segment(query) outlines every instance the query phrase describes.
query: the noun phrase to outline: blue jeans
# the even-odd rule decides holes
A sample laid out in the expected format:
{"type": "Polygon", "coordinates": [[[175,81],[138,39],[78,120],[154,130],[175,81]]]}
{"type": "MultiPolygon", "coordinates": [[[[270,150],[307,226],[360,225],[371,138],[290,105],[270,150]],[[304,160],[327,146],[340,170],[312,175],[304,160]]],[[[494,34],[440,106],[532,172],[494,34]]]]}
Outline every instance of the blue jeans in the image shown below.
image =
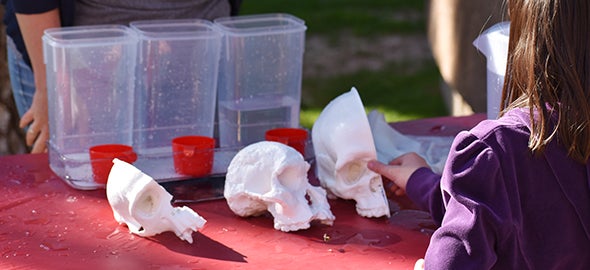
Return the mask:
{"type": "Polygon", "coordinates": [[[13,95],[20,118],[31,107],[35,91],[34,76],[32,69],[24,60],[21,53],[16,48],[11,38],[7,36],[7,57],[8,67],[12,90],[13,95]]]}

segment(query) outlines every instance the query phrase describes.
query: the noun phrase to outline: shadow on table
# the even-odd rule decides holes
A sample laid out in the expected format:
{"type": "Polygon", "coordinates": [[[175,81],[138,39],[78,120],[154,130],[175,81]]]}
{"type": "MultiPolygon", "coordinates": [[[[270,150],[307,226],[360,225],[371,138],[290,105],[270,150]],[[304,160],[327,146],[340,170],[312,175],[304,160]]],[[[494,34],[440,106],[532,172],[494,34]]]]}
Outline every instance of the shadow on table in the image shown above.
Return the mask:
{"type": "Polygon", "coordinates": [[[206,258],[225,261],[240,262],[246,263],[245,256],[221,243],[214,240],[206,236],[199,232],[193,233],[193,242],[192,244],[182,241],[182,244],[179,244],[179,239],[171,232],[166,232],[150,238],[149,239],[162,245],[172,251],[191,256],[206,258]]]}

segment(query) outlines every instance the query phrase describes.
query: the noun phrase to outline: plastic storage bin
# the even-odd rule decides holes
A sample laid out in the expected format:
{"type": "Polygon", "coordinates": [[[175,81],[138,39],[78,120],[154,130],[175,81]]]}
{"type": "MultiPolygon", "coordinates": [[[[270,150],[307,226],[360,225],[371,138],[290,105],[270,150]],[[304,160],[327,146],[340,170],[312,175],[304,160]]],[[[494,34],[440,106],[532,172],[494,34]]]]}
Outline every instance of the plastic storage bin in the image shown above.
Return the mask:
{"type": "Polygon", "coordinates": [[[224,35],[220,65],[218,96],[218,114],[220,147],[227,147],[245,146],[254,142],[264,140],[264,135],[267,130],[280,127],[299,127],[299,118],[301,95],[302,67],[306,27],[301,19],[287,14],[263,14],[220,18],[213,21],[221,30],[224,35]]]}
{"type": "Polygon", "coordinates": [[[94,182],[89,159],[89,147],[101,144],[132,144],[134,84],[137,41],[136,35],[129,27],[114,25],[99,25],[100,26],[54,28],[46,30],[43,37],[44,59],[46,66],[50,136],[48,149],[49,153],[49,164],[52,170],[74,188],[81,189],[95,189],[102,185],[94,182]]]}
{"type": "Polygon", "coordinates": [[[152,20],[131,22],[130,26],[138,35],[139,41],[136,90],[135,101],[134,148],[138,154],[137,167],[157,179],[175,178],[172,160],[172,139],[179,136],[194,135],[213,137],[219,61],[222,35],[214,26],[212,22],[204,20],[152,20]]]}

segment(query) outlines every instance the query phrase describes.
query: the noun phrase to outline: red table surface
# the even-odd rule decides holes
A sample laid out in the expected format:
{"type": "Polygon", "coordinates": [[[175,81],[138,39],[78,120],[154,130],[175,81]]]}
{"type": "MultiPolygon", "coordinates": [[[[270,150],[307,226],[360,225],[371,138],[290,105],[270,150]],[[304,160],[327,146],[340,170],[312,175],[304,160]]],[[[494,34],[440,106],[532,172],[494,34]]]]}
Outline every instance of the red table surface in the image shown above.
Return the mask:
{"type": "MultiPolygon", "coordinates": [[[[365,218],[356,214],[354,201],[330,200],[331,209],[336,217],[334,225],[329,226],[313,223],[310,229],[287,233],[274,230],[272,216],[268,215],[258,217],[242,218],[232,214],[224,199],[186,204],[207,220],[204,228],[193,234],[194,242],[190,244],[179,239],[171,231],[149,238],[144,238],[131,234],[124,225],[120,225],[115,221],[104,190],[84,191],[71,188],[49,170],[47,154],[29,154],[0,157],[0,269],[385,269],[413,269],[414,262],[423,256],[429,242],[429,238],[434,226],[427,213],[411,209],[411,203],[404,197],[391,199],[392,216],[388,218],[365,218]]],[[[469,128],[483,119],[483,115],[479,114],[467,117],[447,117],[418,120],[392,124],[404,133],[419,135],[451,135],[461,130],[469,128]]]]}

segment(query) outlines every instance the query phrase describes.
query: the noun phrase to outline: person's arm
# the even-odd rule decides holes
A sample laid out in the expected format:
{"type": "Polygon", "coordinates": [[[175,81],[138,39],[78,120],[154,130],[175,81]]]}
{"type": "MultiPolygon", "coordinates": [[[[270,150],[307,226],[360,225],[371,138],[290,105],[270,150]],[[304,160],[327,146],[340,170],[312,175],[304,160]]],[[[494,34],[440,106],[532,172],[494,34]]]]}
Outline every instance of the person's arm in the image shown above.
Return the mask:
{"type": "Polygon", "coordinates": [[[429,212],[433,220],[439,227],[445,212],[440,186],[440,180],[441,176],[433,172],[428,166],[427,162],[417,154],[411,152],[403,155],[393,160],[388,164],[384,164],[376,160],[370,161],[367,166],[373,171],[383,176],[385,180],[390,182],[385,182],[385,186],[389,187],[387,191],[399,196],[405,194],[422,210],[429,212]]]}
{"type": "Polygon", "coordinates": [[[454,142],[441,179],[442,196],[446,210],[443,218],[441,227],[433,233],[425,258],[426,269],[488,269],[496,262],[497,258],[494,248],[505,233],[502,225],[509,210],[508,200],[498,194],[506,194],[503,176],[500,165],[500,160],[488,144],[480,140],[470,132],[463,132],[458,135],[454,142]]]}
{"type": "Polygon", "coordinates": [[[20,123],[21,127],[29,126],[26,136],[26,144],[32,147],[31,153],[38,153],[46,151],[46,143],[49,137],[48,109],[47,98],[46,72],[43,57],[43,50],[42,37],[45,29],[52,28],[60,26],[60,18],[58,9],[51,9],[53,10],[37,14],[28,14],[16,13],[17,20],[30,58],[35,80],[35,92],[31,108],[22,117],[20,123]]]}
{"type": "Polygon", "coordinates": [[[441,223],[446,210],[443,202],[440,184],[441,175],[434,173],[431,169],[424,167],[418,169],[409,177],[406,188],[406,193],[409,199],[417,205],[419,209],[429,212],[433,220],[438,227],[441,223]]]}

